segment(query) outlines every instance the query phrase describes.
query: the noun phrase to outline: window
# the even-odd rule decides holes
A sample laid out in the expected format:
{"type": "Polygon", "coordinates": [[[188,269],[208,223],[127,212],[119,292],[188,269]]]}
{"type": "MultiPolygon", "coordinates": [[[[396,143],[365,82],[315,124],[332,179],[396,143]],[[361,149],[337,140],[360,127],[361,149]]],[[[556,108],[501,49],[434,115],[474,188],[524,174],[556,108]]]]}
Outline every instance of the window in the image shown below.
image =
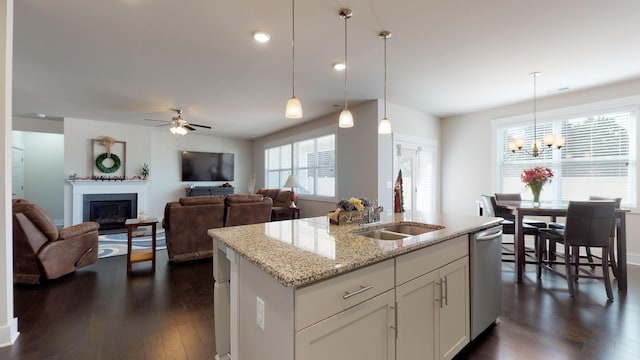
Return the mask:
{"type": "Polygon", "coordinates": [[[610,197],[622,197],[624,205],[636,207],[636,170],[635,147],[636,108],[623,109],[589,114],[585,116],[566,117],[560,120],[538,123],[537,130],[537,138],[540,142],[545,133],[566,136],[566,145],[559,150],[547,151],[536,158],[521,151],[511,152],[508,148],[508,142],[515,137],[525,137],[527,145],[531,144],[534,137],[532,123],[527,125],[508,125],[498,128],[498,161],[499,181],[498,188],[500,192],[522,192],[524,199],[532,198],[530,191],[522,191],[524,186],[520,179],[520,173],[524,169],[536,166],[548,166],[554,171],[554,177],[551,183],[546,185],[542,193],[541,200],[572,200],[587,199],[591,195],[610,197]]]}
{"type": "Polygon", "coordinates": [[[294,172],[301,186],[294,190],[299,194],[303,194],[330,197],[335,197],[335,134],[329,134],[284,145],[265,149],[265,155],[266,187],[271,188],[282,188],[289,174],[294,172]]]}
{"type": "Polygon", "coordinates": [[[266,188],[282,188],[287,178],[291,174],[292,154],[292,144],[285,145],[276,147],[265,150],[265,168],[266,172],[265,177],[266,188]]]}

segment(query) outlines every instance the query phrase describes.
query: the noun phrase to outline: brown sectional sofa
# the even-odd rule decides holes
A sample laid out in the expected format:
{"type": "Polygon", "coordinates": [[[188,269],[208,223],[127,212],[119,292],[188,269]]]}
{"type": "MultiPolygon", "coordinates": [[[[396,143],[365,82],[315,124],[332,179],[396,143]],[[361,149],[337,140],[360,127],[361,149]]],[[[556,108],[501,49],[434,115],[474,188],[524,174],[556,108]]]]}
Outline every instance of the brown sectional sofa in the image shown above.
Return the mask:
{"type": "Polygon", "coordinates": [[[171,202],[166,204],[162,225],[164,229],[169,260],[173,262],[179,262],[205,258],[213,256],[212,240],[207,234],[207,229],[223,227],[225,212],[224,195],[208,195],[206,196],[186,197],[180,198],[178,202],[171,202]]]}
{"type": "Polygon", "coordinates": [[[243,195],[239,194],[235,194],[233,195],[227,195],[225,202],[226,202],[226,213],[225,226],[231,226],[244,225],[267,222],[270,221],[273,202],[271,198],[256,194],[243,195]]]}
{"type": "Polygon", "coordinates": [[[170,262],[180,262],[212,257],[213,253],[212,239],[207,234],[207,229],[266,222],[270,221],[272,200],[261,195],[235,195],[210,195],[179,198],[179,201],[167,203],[162,224],[164,228],[168,254],[170,262]]]}

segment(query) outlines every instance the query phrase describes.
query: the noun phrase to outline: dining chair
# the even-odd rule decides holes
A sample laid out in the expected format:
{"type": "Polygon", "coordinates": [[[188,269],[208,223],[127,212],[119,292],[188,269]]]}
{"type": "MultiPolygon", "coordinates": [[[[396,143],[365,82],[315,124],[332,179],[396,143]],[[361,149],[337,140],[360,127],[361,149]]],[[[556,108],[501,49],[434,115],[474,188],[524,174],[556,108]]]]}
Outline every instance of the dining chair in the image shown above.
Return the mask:
{"type": "MultiPolygon", "coordinates": [[[[616,202],[612,200],[593,200],[591,201],[570,201],[566,217],[566,223],[564,228],[549,228],[540,230],[538,238],[538,249],[544,248],[546,241],[550,240],[564,244],[564,257],[565,273],[571,297],[575,295],[574,283],[581,277],[603,279],[608,299],[613,300],[609,270],[609,257],[611,228],[614,222],[614,213],[616,206],[616,202]],[[598,276],[591,273],[580,274],[580,265],[592,265],[592,263],[580,263],[580,247],[591,248],[601,248],[602,252],[601,262],[598,266],[602,266],[602,276],[598,276]]],[[[549,270],[556,271],[551,267],[545,265],[556,263],[551,261],[544,261],[541,252],[536,252],[538,261],[537,276],[541,278],[541,270],[543,266],[549,270]]]]}
{"type": "MultiPolygon", "coordinates": [[[[495,197],[490,195],[481,195],[481,203],[483,210],[483,215],[490,217],[501,217],[504,219],[501,223],[503,227],[503,234],[511,235],[515,235],[515,225],[514,221],[505,218],[513,218],[513,216],[510,212],[503,208],[498,206],[495,197]]],[[[525,235],[530,235],[536,237],[538,234],[538,227],[526,224],[523,224],[523,230],[525,235]]],[[[502,255],[505,256],[515,256],[515,248],[513,252],[509,250],[504,246],[514,246],[514,242],[508,242],[502,241],[503,249],[502,255]]],[[[506,259],[503,257],[502,262],[514,262],[514,259],[506,259]]],[[[534,245],[537,245],[537,240],[534,240],[534,245]]]]}
{"type": "MultiPolygon", "coordinates": [[[[495,201],[522,201],[521,194],[519,193],[495,193],[495,201]]],[[[533,219],[528,218],[524,218],[522,223],[541,228],[546,228],[548,224],[544,221],[533,219]]],[[[509,220],[514,221],[515,219],[514,215],[510,214],[509,220]]]]}
{"type": "MultiPolygon", "coordinates": [[[[612,226],[610,235],[609,256],[609,262],[613,273],[616,278],[618,277],[618,270],[615,253],[615,247],[616,227],[615,220],[612,226]]],[[[622,198],[614,198],[598,196],[590,196],[588,200],[610,200],[615,201],[616,205],[616,209],[620,209],[621,205],[622,198]]],[[[600,259],[600,257],[593,254],[590,248],[586,248],[585,252],[587,260],[591,263],[594,263],[594,258],[600,259]]],[[[553,222],[548,224],[550,228],[564,228],[565,224],[563,223],[553,222]]],[[[549,248],[555,249],[555,244],[550,240],[549,248]]],[[[592,265],[592,269],[594,269],[596,265],[592,265]]]]}

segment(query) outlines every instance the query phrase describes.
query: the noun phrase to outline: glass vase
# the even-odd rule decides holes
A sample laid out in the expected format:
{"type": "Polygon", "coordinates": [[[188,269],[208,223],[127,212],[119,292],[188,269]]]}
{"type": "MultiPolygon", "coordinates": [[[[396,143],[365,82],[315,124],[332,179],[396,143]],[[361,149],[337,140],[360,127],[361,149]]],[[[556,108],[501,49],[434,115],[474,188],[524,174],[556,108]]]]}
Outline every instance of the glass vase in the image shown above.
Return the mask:
{"type": "Polygon", "coordinates": [[[540,196],[544,182],[531,182],[530,184],[529,182],[529,187],[532,193],[533,197],[533,205],[535,206],[539,206],[540,204],[540,196]]]}

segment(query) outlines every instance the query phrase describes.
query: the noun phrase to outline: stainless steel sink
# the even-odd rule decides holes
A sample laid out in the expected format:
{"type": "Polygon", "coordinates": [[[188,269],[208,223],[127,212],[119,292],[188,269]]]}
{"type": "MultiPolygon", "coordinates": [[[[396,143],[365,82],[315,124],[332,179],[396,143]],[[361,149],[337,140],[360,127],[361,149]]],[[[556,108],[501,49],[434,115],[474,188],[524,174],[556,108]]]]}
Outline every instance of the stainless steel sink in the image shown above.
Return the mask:
{"type": "Polygon", "coordinates": [[[393,224],[390,224],[372,229],[355,231],[352,233],[362,236],[383,240],[397,240],[426,233],[432,231],[444,229],[444,226],[439,225],[407,223],[397,223],[393,224]]]}
{"type": "Polygon", "coordinates": [[[374,230],[370,230],[362,232],[356,232],[357,235],[373,238],[381,240],[396,240],[404,238],[410,236],[410,235],[399,233],[392,232],[379,229],[374,230]]]}
{"type": "Polygon", "coordinates": [[[419,235],[428,232],[433,231],[440,230],[444,228],[444,226],[427,224],[423,225],[411,224],[404,224],[396,224],[383,227],[381,230],[390,231],[390,232],[406,234],[411,236],[415,235],[419,235]]]}

